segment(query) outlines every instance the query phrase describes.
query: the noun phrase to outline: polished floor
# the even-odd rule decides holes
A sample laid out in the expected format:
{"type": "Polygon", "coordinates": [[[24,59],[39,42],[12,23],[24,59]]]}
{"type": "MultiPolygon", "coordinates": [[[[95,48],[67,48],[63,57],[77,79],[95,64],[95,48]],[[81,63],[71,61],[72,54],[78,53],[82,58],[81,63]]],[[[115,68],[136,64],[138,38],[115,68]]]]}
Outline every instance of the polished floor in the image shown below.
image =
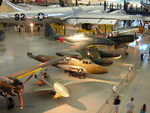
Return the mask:
{"type": "MultiPolygon", "coordinates": [[[[70,97],[66,98],[54,99],[50,98],[48,92],[40,92],[32,93],[31,88],[35,86],[36,79],[32,78],[25,86],[25,89],[23,93],[24,107],[23,111],[17,107],[18,105],[17,97],[14,97],[16,103],[16,107],[12,110],[6,110],[6,102],[4,98],[0,97],[0,113],[10,113],[8,112],[23,113],[25,112],[30,113],[90,113],[100,113],[104,105],[106,105],[107,113],[113,112],[113,107],[110,103],[111,98],[113,98],[114,94],[112,90],[113,85],[119,86],[119,90],[115,92],[120,95],[122,100],[119,113],[125,113],[126,109],[125,105],[131,96],[135,97],[135,112],[133,113],[138,113],[143,103],[145,103],[150,106],[149,86],[149,82],[150,76],[149,78],[150,61],[147,60],[147,55],[144,56],[144,61],[140,61],[140,54],[141,48],[146,49],[150,41],[150,38],[144,37],[139,45],[132,43],[129,47],[129,56],[124,55],[123,49],[116,50],[112,49],[109,51],[115,51],[123,55],[120,60],[115,60],[113,65],[106,67],[109,71],[109,73],[96,75],[89,74],[86,79],[80,79],[73,77],[69,77],[67,73],[64,73],[64,71],[50,66],[48,68],[48,72],[52,78],[59,81],[64,80],[74,80],[73,84],[67,85],[67,87],[71,93],[70,97]],[[132,66],[136,73],[132,73],[132,69],[130,72],[128,66],[132,66]],[[133,76],[127,80],[127,75],[133,76]],[[109,103],[111,105],[108,107],[109,103]],[[105,102],[108,100],[108,103],[105,102]]],[[[20,70],[25,69],[34,65],[39,64],[39,62],[32,60],[34,59],[29,59],[26,55],[27,52],[32,52],[36,54],[44,54],[54,56],[56,56],[55,53],[63,50],[69,47],[69,45],[62,43],[49,39],[43,37],[43,32],[22,32],[18,33],[11,29],[12,30],[6,30],[6,40],[0,43],[0,76],[12,73],[20,70]]],[[[101,48],[104,50],[109,50],[106,48],[101,48]]],[[[23,78],[22,81],[23,81],[27,78],[23,78]]],[[[149,112],[149,106],[147,110],[149,112]]]]}

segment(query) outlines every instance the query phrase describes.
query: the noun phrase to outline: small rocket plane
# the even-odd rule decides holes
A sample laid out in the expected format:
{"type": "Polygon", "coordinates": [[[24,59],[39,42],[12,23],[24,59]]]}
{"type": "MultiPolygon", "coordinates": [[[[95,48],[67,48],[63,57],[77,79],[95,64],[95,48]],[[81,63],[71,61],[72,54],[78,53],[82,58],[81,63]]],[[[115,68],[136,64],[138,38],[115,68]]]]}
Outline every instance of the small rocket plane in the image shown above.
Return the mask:
{"type": "Polygon", "coordinates": [[[34,92],[41,91],[48,91],[50,92],[50,96],[51,96],[55,99],[62,97],[69,97],[70,95],[68,89],[64,86],[73,82],[73,80],[64,80],[59,82],[52,79],[47,72],[41,71],[38,75],[36,72],[34,76],[38,81],[35,83],[39,86],[32,88],[33,93],[34,92]]]}

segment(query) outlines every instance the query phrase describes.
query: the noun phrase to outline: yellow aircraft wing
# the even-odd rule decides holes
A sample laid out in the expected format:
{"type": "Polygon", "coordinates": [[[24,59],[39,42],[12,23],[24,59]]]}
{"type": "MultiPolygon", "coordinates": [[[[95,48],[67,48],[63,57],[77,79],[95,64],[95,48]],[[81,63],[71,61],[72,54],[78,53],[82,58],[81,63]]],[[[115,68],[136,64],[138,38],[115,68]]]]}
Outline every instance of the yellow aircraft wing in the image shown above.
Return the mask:
{"type": "Polygon", "coordinates": [[[47,67],[55,63],[64,59],[66,57],[60,57],[62,58],[57,58],[43,63],[39,64],[36,65],[31,67],[17,72],[7,75],[2,76],[2,78],[13,77],[17,78],[18,79],[19,79],[28,75],[32,74],[37,71],[39,71],[46,68],[47,67]]]}

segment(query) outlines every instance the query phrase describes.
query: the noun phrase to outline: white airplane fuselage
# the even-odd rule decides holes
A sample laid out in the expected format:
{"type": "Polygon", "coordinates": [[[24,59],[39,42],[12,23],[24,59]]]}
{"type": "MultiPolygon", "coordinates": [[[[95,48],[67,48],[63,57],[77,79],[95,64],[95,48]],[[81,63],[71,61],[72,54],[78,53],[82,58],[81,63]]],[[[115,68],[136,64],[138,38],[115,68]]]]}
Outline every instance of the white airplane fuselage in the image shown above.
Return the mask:
{"type": "Polygon", "coordinates": [[[85,12],[89,12],[94,10],[101,9],[101,7],[99,6],[87,6],[83,7],[64,7],[56,8],[46,9],[34,10],[28,11],[16,12],[12,12],[3,14],[3,13],[0,14],[1,20],[1,22],[14,23],[32,23],[30,22],[39,23],[59,23],[64,22],[64,21],[66,17],[70,17],[77,14],[78,13],[85,12]],[[45,18],[41,20],[37,19],[39,18],[37,17],[42,18],[44,17],[45,18]],[[28,16],[27,18],[25,17],[28,16]]]}

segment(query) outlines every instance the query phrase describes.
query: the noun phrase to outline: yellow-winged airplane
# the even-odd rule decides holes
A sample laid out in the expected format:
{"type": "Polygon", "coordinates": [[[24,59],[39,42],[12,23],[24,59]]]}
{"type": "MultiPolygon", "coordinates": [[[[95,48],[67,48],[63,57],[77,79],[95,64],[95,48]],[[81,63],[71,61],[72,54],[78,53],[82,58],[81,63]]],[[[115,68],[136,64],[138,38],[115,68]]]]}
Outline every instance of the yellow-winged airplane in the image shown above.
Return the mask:
{"type": "MultiPolygon", "coordinates": [[[[14,108],[15,107],[15,103],[13,99],[14,98],[9,97],[9,95],[12,96],[18,96],[18,100],[20,109],[23,109],[23,101],[21,93],[22,93],[24,89],[24,85],[27,81],[31,79],[34,74],[38,71],[40,71],[46,68],[47,68],[47,66],[55,64],[55,63],[64,59],[64,57],[60,58],[54,59],[53,60],[42,63],[26,69],[24,70],[19,71],[8,75],[0,76],[0,95],[6,98],[7,104],[7,108],[10,109],[14,108]],[[19,80],[19,79],[28,75],[29,75],[30,75],[23,84],[21,80],[19,80]]],[[[53,89],[55,93],[54,98],[57,97],[67,97],[69,96],[69,92],[67,88],[63,85],[65,85],[73,81],[64,81],[61,83],[57,82],[53,80],[51,80],[42,75],[36,75],[36,78],[40,80],[42,82],[46,84],[46,85],[40,88],[36,88],[33,90],[40,91],[47,90],[51,90],[53,89]]]]}

